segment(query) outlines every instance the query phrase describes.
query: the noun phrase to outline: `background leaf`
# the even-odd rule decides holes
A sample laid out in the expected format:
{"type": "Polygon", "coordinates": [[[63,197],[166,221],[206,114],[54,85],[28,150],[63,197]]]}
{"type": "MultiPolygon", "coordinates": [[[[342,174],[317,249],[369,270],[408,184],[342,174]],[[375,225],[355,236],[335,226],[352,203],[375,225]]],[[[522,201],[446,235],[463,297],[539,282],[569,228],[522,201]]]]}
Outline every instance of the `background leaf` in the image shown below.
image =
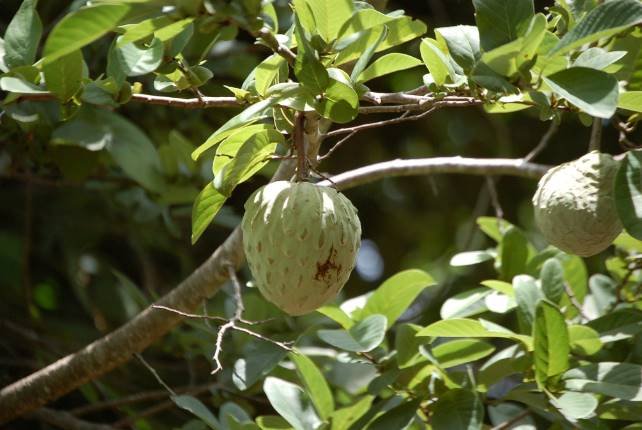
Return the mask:
{"type": "Polygon", "coordinates": [[[296,366],[297,372],[306,389],[306,391],[311,399],[321,419],[327,420],[334,411],[334,398],[324,376],[312,360],[302,353],[290,353],[289,356],[296,366]]]}
{"type": "Polygon", "coordinates": [[[24,0],[21,4],[18,10],[6,29],[4,37],[4,62],[7,68],[12,69],[19,66],[27,65],[31,65],[35,60],[38,45],[42,32],[42,24],[40,19],[36,10],[37,0],[24,0]]]}
{"type": "Polygon", "coordinates": [[[614,192],[615,203],[618,214],[624,228],[631,236],[642,240],[642,151],[629,151],[621,162],[620,166],[617,173],[614,192]]]}
{"type": "Polygon", "coordinates": [[[541,387],[545,387],[549,378],[556,376],[567,370],[569,366],[570,344],[568,332],[564,318],[562,314],[556,306],[542,299],[537,305],[535,319],[533,327],[534,359],[536,380],[541,387]]]}
{"type": "Polygon", "coordinates": [[[275,410],[293,426],[295,430],[313,430],[317,428],[321,425],[321,421],[317,415],[309,398],[300,387],[284,380],[273,377],[267,377],[264,383],[263,389],[270,403],[275,410]]]}
{"type": "Polygon", "coordinates": [[[47,88],[50,91],[55,94],[60,101],[65,102],[72,98],[78,92],[81,87],[83,68],[83,59],[81,51],[77,50],[43,66],[43,71],[47,88]]]}
{"type": "Polygon", "coordinates": [[[327,343],[343,350],[355,352],[367,352],[377,347],[384,339],[386,328],[386,317],[382,315],[370,315],[357,323],[348,330],[319,330],[317,334],[319,338],[327,343]]]}
{"type": "Polygon", "coordinates": [[[475,17],[480,34],[480,39],[483,50],[488,51],[499,46],[517,39],[520,33],[521,27],[525,26],[534,14],[534,9],[533,0],[472,0],[476,11],[475,17]]]}
{"type": "Polygon", "coordinates": [[[482,428],[484,416],[484,408],[482,403],[477,394],[465,389],[454,389],[447,392],[438,399],[433,408],[434,412],[431,422],[433,430],[449,430],[453,429],[468,430],[479,430],[482,428]]]}

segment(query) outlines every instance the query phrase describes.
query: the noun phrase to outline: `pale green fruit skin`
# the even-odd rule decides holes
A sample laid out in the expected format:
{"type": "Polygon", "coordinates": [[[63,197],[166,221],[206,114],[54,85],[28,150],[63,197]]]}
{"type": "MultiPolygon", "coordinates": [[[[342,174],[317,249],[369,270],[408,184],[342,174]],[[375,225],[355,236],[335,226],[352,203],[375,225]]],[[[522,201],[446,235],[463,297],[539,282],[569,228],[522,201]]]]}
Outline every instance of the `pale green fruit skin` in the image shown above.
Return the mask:
{"type": "Polygon", "coordinates": [[[334,298],[346,283],[355,265],[357,253],[360,246],[361,227],[356,209],[347,198],[332,188],[301,182],[276,181],[260,188],[247,200],[242,224],[244,251],[256,284],[265,298],[290,315],[302,315],[313,311],[334,298]]]}
{"type": "Polygon", "coordinates": [[[623,229],[617,213],[613,195],[615,179],[619,163],[609,155],[593,151],[576,160],[550,169],[541,179],[533,199],[536,224],[549,243],[568,253],[584,257],[595,255],[608,247],[623,229]]]}

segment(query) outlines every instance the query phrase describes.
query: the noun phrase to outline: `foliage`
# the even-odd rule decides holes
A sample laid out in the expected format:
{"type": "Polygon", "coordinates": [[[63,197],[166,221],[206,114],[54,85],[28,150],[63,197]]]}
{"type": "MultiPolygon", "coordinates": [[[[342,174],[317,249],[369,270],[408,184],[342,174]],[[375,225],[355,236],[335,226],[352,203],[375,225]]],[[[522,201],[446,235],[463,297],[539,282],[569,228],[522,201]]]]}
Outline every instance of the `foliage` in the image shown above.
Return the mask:
{"type": "MultiPolygon", "coordinates": [[[[69,183],[91,193],[94,200],[73,199],[72,193],[56,196],[56,217],[43,221],[42,255],[59,259],[45,265],[32,286],[28,264],[17,274],[21,251],[29,258],[31,242],[15,246],[16,235],[0,230],[2,268],[7,266],[6,319],[29,319],[45,332],[65,318],[56,278],[70,284],[74,311],[93,316],[94,329],[73,322],[65,326],[65,337],[79,340],[77,347],[138,314],[159,295],[155,276],[132,280],[116,269],[119,260],[139,259],[144,271],[151,259],[144,248],[157,245],[163,274],[174,280],[175,273],[193,270],[193,257],[171,239],[185,237],[179,219],[191,215],[191,242],[196,243],[213,223],[215,228],[239,223],[231,209],[265,176],[294,151],[299,118],[316,125],[317,138],[337,124],[350,123],[377,105],[377,85],[400,76],[420,76],[420,91],[395,94],[422,98],[416,109],[431,112],[441,106],[482,106],[485,119],[515,112],[545,121],[617,125],[622,149],[630,150],[628,137],[642,117],[642,4],[639,0],[583,1],[560,0],[540,12],[532,0],[473,0],[475,25],[431,27],[399,10],[386,13],[367,2],[346,0],[242,1],[203,0],[77,1],[63,8],[61,19],[39,17],[56,6],[24,0],[7,26],[0,44],[0,87],[6,94],[2,114],[0,171],[10,179],[27,177],[27,194],[38,180],[69,183]],[[139,104],[187,104],[200,110],[146,115],[139,104]],[[248,37],[258,46],[260,57],[251,57],[243,70],[233,48],[248,37]],[[130,242],[113,257],[98,259],[86,251],[106,242],[130,242]],[[237,109],[229,117],[203,111],[219,104],[237,109]],[[65,219],[72,209],[83,217],[65,219]],[[151,90],[170,98],[149,97],[151,90]],[[212,60],[218,49],[227,55],[212,60]]],[[[224,371],[211,378],[203,399],[195,392],[171,393],[170,400],[186,413],[172,424],[184,429],[481,429],[490,425],[520,428],[634,428],[642,418],[642,291],[641,175],[640,152],[631,149],[621,161],[614,191],[624,230],[609,251],[588,262],[545,245],[528,228],[497,217],[477,217],[477,227],[493,243],[486,249],[453,246],[449,236],[447,258],[425,267],[400,271],[364,294],[340,299],[303,318],[286,317],[251,288],[244,289],[245,318],[258,322],[259,339],[237,331],[225,342],[224,371]],[[265,337],[296,341],[290,353],[265,337]]],[[[210,323],[191,321],[159,346],[159,352],[191,364],[213,354],[216,331],[210,323]]],[[[414,215],[395,223],[395,189],[388,183],[376,197],[389,212],[385,223],[398,225],[417,241],[413,228],[439,236],[439,226],[414,215]]],[[[84,386],[72,402],[97,403],[123,394],[118,382],[103,380],[84,386]]],[[[133,406],[121,408],[138,428],[163,428],[168,422],[140,417],[133,406]]],[[[205,310],[227,317],[240,302],[216,296],[205,310]]],[[[563,155],[568,159],[586,150],[571,140],[563,155]]],[[[492,151],[514,154],[516,148],[493,141],[492,151]]],[[[463,142],[470,122],[449,130],[463,142]]],[[[359,150],[354,158],[369,162],[377,151],[359,150]]],[[[52,354],[36,351],[37,368],[52,354]]],[[[130,387],[142,377],[129,369],[130,387]]],[[[32,193],[24,206],[33,213],[32,193]]],[[[203,243],[208,252],[220,240],[203,243]]],[[[427,185],[422,183],[419,195],[425,199],[427,185]]],[[[6,343],[12,353],[24,347],[6,343]]],[[[449,221],[463,225],[461,216],[449,221]]]]}

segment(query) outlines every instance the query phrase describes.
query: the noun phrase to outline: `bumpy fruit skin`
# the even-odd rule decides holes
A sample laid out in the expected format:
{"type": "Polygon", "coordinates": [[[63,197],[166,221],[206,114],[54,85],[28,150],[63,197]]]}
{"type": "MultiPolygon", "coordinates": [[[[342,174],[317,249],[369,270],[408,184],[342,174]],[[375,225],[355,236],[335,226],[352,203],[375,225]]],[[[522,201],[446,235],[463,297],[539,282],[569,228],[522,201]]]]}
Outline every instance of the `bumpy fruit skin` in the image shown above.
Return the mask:
{"type": "Polygon", "coordinates": [[[301,315],[311,312],[335,297],[347,281],[356,263],[356,256],[360,245],[361,227],[356,209],[347,198],[333,189],[304,182],[295,183],[284,181],[277,181],[260,188],[247,200],[242,225],[244,249],[251,272],[259,289],[265,298],[290,315],[301,315]]]}
{"type": "Polygon", "coordinates": [[[565,252],[585,257],[595,255],[608,247],[622,230],[621,224],[617,213],[613,196],[615,178],[619,164],[609,155],[593,151],[576,160],[550,169],[541,179],[533,199],[536,223],[547,241],[565,252]]]}

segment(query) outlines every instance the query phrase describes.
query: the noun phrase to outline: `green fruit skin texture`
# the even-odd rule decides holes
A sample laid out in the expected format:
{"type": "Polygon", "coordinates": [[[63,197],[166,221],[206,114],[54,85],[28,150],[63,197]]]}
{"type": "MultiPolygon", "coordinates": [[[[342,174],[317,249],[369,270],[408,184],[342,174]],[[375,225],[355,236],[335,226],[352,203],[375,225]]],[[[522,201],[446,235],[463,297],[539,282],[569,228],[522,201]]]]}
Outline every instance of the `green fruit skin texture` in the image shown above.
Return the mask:
{"type": "Polygon", "coordinates": [[[609,246],[623,229],[617,213],[613,195],[615,179],[619,163],[609,155],[593,151],[576,160],[550,169],[541,179],[533,199],[535,221],[540,230],[549,243],[568,253],[586,257],[598,254],[609,246]]]}
{"type": "Polygon", "coordinates": [[[301,182],[276,181],[260,188],[252,194],[245,204],[245,212],[242,223],[244,249],[251,272],[259,289],[265,298],[290,315],[302,315],[313,311],[334,298],[346,283],[355,265],[361,237],[361,227],[356,209],[346,197],[332,188],[301,182]]]}

